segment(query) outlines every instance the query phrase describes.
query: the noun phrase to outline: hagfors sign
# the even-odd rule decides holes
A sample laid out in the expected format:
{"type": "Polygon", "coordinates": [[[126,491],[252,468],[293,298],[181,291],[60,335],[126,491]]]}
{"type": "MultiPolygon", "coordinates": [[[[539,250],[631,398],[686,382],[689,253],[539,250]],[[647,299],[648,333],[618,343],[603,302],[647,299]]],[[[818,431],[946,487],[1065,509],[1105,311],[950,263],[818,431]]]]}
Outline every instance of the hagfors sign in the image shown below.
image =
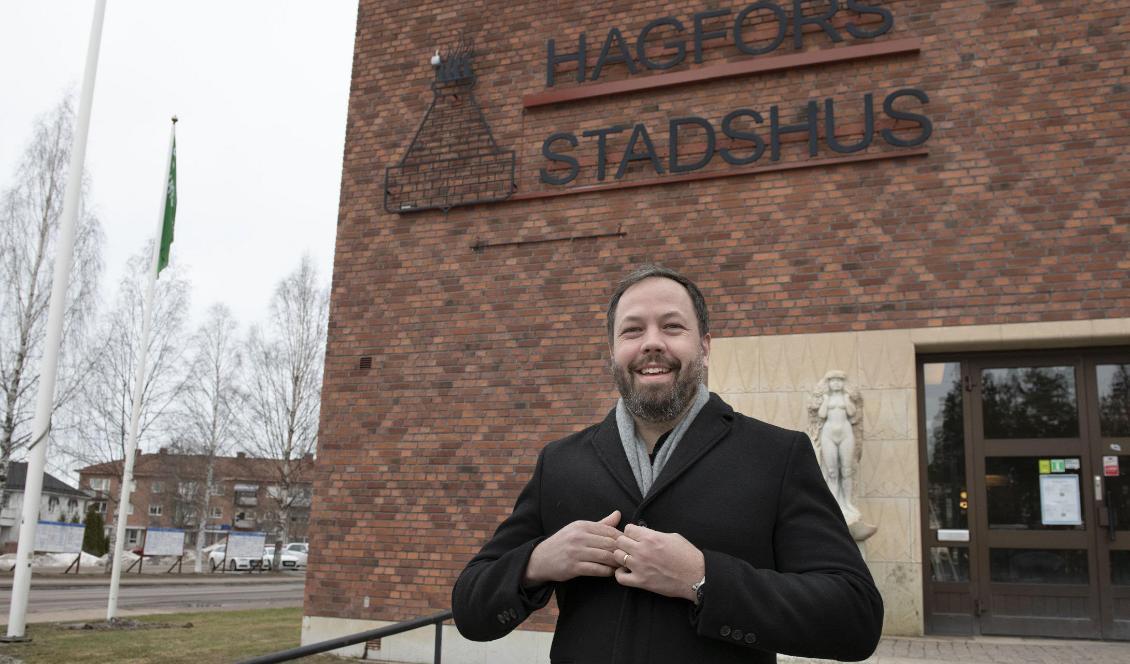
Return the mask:
{"type": "MultiPolygon", "coordinates": [[[[637,161],[657,176],[687,174],[719,160],[730,166],[747,166],[763,160],[773,163],[782,159],[782,140],[804,140],[809,158],[817,156],[822,145],[835,154],[857,153],[880,141],[893,148],[912,148],[923,145],[932,135],[933,123],[921,110],[930,102],[927,92],[907,86],[887,93],[866,92],[852,102],[830,98],[808,101],[798,107],[736,108],[709,119],[695,115],[670,118],[664,125],[630,122],[592,129],[552,132],[542,142],[541,153],[545,161],[539,173],[542,184],[564,186],[579,178],[596,183],[623,178],[637,161]],[[849,115],[863,120],[852,124],[849,141],[837,129],[837,118],[849,115]]],[[[575,63],[576,90],[598,81],[612,66],[630,79],[644,70],[666,70],[688,61],[701,65],[705,43],[722,41],[743,57],[761,58],[780,50],[791,32],[793,50],[803,49],[806,37],[823,34],[831,41],[870,40],[887,33],[895,26],[892,11],[857,0],[828,0],[826,5],[794,0],[788,10],[777,2],[762,0],[736,10],[716,9],[694,13],[686,23],[675,16],[649,20],[635,37],[634,46],[616,26],[609,29],[594,60],[585,33],[580,34],[574,51],[564,53],[553,38],[546,44],[546,86],[556,86],[560,66],[575,63]],[[670,34],[657,54],[652,35],[670,34]]],[[[784,64],[791,56],[774,56],[782,69],[808,64],[784,64]]],[[[851,50],[860,46],[830,50],[850,60],[851,50]]],[[[664,73],[643,78],[659,85],[664,73]]],[[[711,79],[709,74],[686,82],[711,79]]]]}

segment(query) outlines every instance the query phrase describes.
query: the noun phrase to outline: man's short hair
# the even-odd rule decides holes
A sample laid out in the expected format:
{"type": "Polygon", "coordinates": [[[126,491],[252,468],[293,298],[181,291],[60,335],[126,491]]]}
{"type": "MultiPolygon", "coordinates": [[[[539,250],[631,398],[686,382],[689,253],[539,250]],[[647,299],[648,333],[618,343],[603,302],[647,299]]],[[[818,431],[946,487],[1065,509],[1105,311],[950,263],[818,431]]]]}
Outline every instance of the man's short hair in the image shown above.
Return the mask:
{"type": "Polygon", "coordinates": [[[636,269],[621,280],[612,296],[607,309],[607,332],[610,345],[613,341],[615,315],[620,300],[625,292],[634,285],[646,279],[655,277],[669,279],[683,286],[690,297],[694,308],[701,338],[709,332],[709,316],[705,299],[702,293],[693,281],[672,269],[656,264],[646,264],[636,269]]]}

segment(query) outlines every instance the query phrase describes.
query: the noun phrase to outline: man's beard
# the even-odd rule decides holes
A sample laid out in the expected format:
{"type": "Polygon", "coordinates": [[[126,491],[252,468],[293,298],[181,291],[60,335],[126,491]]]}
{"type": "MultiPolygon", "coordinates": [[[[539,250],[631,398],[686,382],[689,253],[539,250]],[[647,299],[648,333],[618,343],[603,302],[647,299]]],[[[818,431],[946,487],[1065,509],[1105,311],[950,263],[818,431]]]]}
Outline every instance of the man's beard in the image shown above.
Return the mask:
{"type": "Polygon", "coordinates": [[[647,422],[660,423],[671,422],[681,415],[696,395],[698,386],[704,380],[705,370],[704,356],[701,352],[685,367],[675,358],[661,358],[663,366],[676,374],[676,380],[669,386],[638,386],[635,381],[635,369],[650,363],[655,364],[657,358],[649,358],[641,360],[626,368],[612,363],[612,371],[617,387],[629,412],[636,417],[647,422]]]}

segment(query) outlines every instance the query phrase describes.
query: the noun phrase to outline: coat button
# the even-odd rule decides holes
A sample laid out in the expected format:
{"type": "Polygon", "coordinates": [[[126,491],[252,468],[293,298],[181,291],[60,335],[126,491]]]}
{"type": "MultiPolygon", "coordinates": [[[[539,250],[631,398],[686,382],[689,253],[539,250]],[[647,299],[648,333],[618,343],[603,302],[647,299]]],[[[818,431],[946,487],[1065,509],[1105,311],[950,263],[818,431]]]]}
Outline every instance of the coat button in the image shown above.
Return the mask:
{"type": "Polygon", "coordinates": [[[504,615],[500,613],[496,617],[499,622],[504,624],[506,621],[506,619],[504,615]]]}
{"type": "Polygon", "coordinates": [[[723,625],[720,629],[720,634],[724,637],[729,636],[731,632],[731,628],[727,625],[723,625]]]}
{"type": "Polygon", "coordinates": [[[751,633],[747,633],[744,638],[744,641],[748,644],[753,644],[756,640],[755,634],[751,633]]]}
{"type": "Polygon", "coordinates": [[[733,629],[730,637],[736,641],[741,641],[743,637],[744,633],[739,629],[733,629]]]}

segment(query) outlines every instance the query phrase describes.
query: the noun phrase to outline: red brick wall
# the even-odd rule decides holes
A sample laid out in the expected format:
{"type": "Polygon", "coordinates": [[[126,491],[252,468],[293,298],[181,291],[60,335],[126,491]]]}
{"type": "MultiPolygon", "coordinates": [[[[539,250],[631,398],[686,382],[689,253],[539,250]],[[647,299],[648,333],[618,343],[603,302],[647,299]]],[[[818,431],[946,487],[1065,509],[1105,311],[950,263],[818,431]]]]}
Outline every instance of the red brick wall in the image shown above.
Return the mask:
{"type": "MultiPolygon", "coordinates": [[[[1124,1],[934,0],[873,2],[893,11],[894,28],[882,37],[833,44],[822,32],[805,33],[805,51],[912,37],[922,39],[921,53],[752,76],[524,110],[520,98],[545,90],[545,41],[572,52],[579,31],[588,33],[590,68],[610,27],[619,27],[630,40],[651,19],[674,15],[690,27],[693,13],[711,8],[741,9],[747,2],[361,2],[346,143],[312,531],[306,614],[399,621],[448,607],[451,582],[509,509],[542,445],[603,417],[615,395],[606,371],[603,309],[614,281],[639,262],[658,261],[691,274],[708,294],[716,337],[1128,317],[1130,114],[1127,69],[1130,26],[1124,1]],[[556,189],[538,182],[542,141],[551,133],[644,122],[664,155],[667,118],[697,114],[716,123],[731,109],[779,107],[791,123],[807,101],[833,97],[848,123],[860,124],[862,94],[874,92],[879,112],[884,95],[902,88],[921,88],[931,99],[920,111],[934,121],[927,156],[398,215],[384,212],[383,174],[404,155],[432,98],[430,57],[435,47],[454,44],[460,30],[477,39],[475,94],[500,147],[516,150],[518,194],[556,189]],[[358,369],[361,356],[372,356],[372,369],[358,369]],[[537,242],[585,235],[607,237],[537,242]]],[[[701,66],[688,62],[672,72],[746,58],[722,40],[711,42],[701,66]]],[[[787,143],[782,164],[806,159],[802,142],[787,143]]],[[[600,81],[624,78],[624,65],[612,65],[600,81]]],[[[626,181],[648,177],[644,163],[629,171],[626,181]]],[[[609,142],[616,159],[630,131],[609,142]]],[[[790,32],[785,44],[768,57],[793,53],[790,32]]],[[[865,154],[887,150],[879,139],[865,154]]]]}

